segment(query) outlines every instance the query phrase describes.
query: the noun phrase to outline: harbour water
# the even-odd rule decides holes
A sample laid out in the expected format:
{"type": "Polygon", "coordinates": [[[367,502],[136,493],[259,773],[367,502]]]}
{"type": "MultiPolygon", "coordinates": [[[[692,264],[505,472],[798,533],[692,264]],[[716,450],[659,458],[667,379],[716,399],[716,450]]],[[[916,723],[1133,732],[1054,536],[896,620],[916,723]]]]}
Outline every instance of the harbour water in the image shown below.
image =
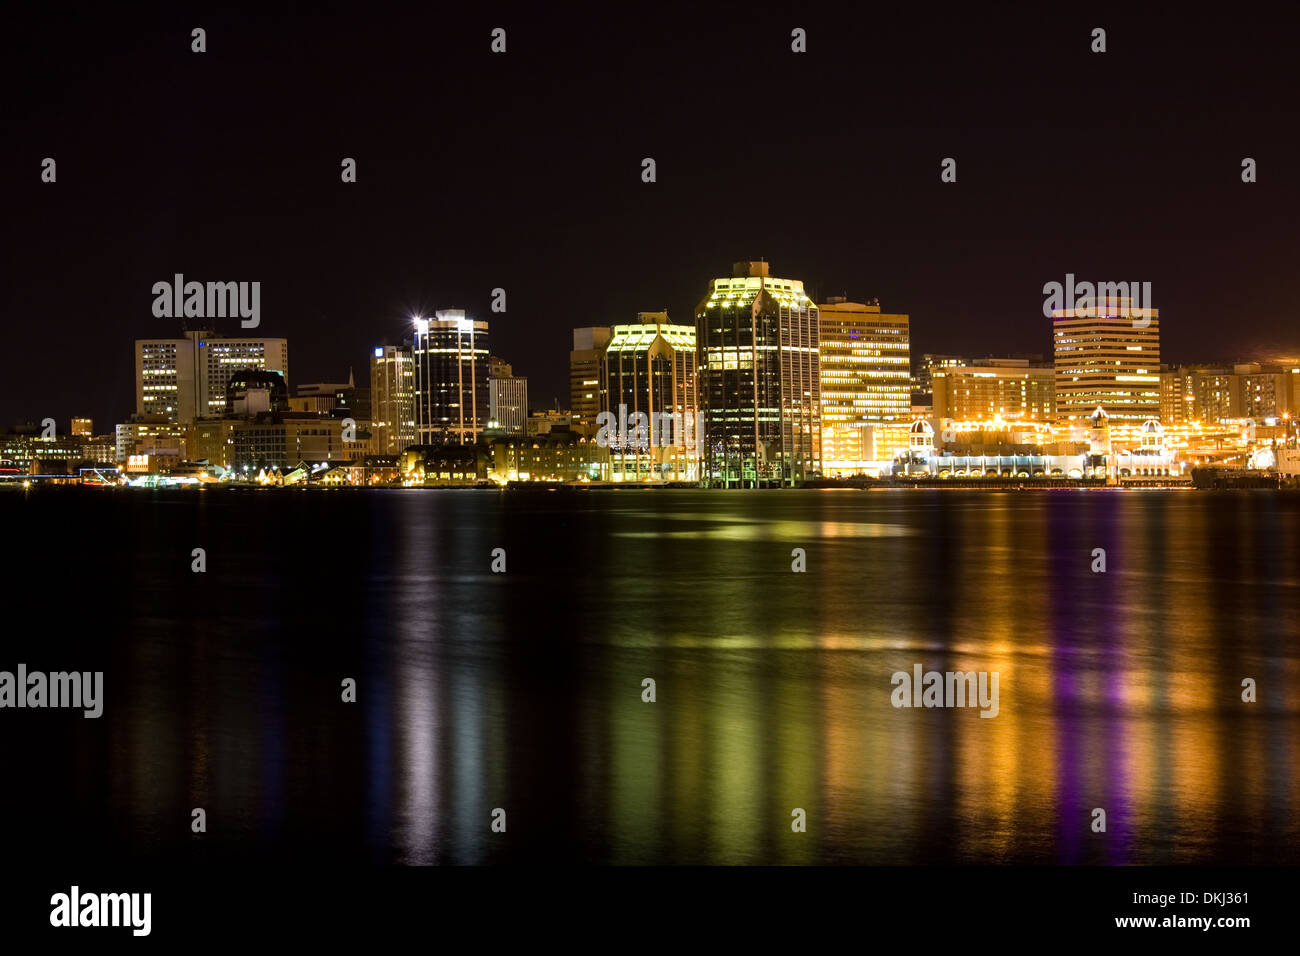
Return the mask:
{"type": "Polygon", "coordinates": [[[2,669],[104,671],[103,716],[38,709],[0,709],[1,802],[11,851],[61,852],[85,860],[396,863],[1298,863],[1300,852],[1300,495],[1285,492],[893,490],[532,492],[395,490],[141,491],[48,488],[0,495],[6,546],[2,669]],[[984,720],[977,708],[894,708],[891,674],[924,670],[998,673],[998,716],[984,720]],[[206,833],[192,832],[193,809],[205,810],[206,833]],[[791,830],[794,810],[806,813],[806,833],[791,830]],[[356,680],[356,703],[342,700],[346,679],[356,680]],[[1242,701],[1245,678],[1255,681],[1256,702],[1242,701]],[[505,833],[491,829],[495,809],[505,810],[505,833]],[[1100,807],[1107,831],[1091,828],[1100,807]]]}

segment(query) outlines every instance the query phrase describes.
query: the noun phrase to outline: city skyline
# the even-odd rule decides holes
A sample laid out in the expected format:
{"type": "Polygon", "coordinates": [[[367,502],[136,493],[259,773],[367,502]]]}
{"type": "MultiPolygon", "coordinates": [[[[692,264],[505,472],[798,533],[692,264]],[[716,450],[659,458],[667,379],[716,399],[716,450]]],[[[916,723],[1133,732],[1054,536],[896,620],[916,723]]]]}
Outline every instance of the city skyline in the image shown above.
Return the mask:
{"type": "Polygon", "coordinates": [[[218,284],[160,284],[163,318],[184,311],[183,337],[135,341],[135,413],[96,436],[91,417],[73,417],[67,434],[52,419],[0,431],[0,466],[6,479],[147,485],[225,481],[370,485],[502,485],[518,481],[675,483],[705,487],[797,486],[833,480],[1036,480],[1200,486],[1216,481],[1215,467],[1228,466],[1237,484],[1288,479],[1296,473],[1294,419],[1300,418],[1300,364],[1162,364],[1159,312],[1147,282],[1047,282],[1041,311],[1052,330],[1052,358],[1025,352],[982,358],[911,352],[911,317],[837,295],[817,304],[799,279],[772,275],[772,263],[743,259],[709,283],[690,324],[675,323],[667,312],[640,312],[635,323],[573,329],[569,364],[570,408],[528,411],[528,378],[489,348],[491,323],[454,308],[409,317],[410,339],[372,349],[363,386],[349,367],[348,382],[292,382],[286,339],[251,336],[201,314],[218,284]]]}

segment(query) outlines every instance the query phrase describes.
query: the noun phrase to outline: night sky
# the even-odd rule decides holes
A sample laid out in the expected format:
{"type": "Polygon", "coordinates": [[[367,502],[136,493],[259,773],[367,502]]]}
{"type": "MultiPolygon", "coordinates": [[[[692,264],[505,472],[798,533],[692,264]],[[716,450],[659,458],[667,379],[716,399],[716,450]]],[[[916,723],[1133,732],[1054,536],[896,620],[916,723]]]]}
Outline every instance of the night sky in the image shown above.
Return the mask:
{"type": "Polygon", "coordinates": [[[912,315],[912,353],[1050,352],[1050,323],[1042,317],[1043,283],[1065,279],[1151,281],[1166,362],[1300,355],[1295,283],[1300,196],[1294,12],[1285,21],[1243,5],[1216,5],[1212,17],[1180,3],[1142,14],[1079,4],[890,11],[868,4],[746,7],[612,5],[601,14],[481,4],[384,14],[357,4],[344,13],[283,15],[103,7],[77,15],[25,8],[10,13],[3,38],[2,237],[0,424],[92,414],[101,433],[133,411],[133,339],[177,334],[179,322],[153,318],[151,285],[183,272],[189,280],[262,282],[262,334],[289,338],[291,383],[366,379],[369,347],[401,339],[414,312],[459,307],[491,322],[492,350],[529,378],[533,407],[566,402],[571,328],[631,320],[637,311],[665,310],[685,324],[710,281],[738,259],[767,257],[775,275],[803,279],[815,299],[842,293],[912,315]],[[940,183],[940,160],[957,158],[958,183],[940,183]],[[790,53],[792,28],[807,29],[809,53],[790,53]],[[489,313],[492,288],[507,289],[507,314],[489,313]],[[494,26],[507,29],[507,54],[488,51],[494,26]],[[1094,26],[1107,28],[1107,54],[1089,52],[1094,26]],[[358,183],[340,182],[342,158],[358,160],[358,183]],[[39,181],[43,157],[57,159],[57,184],[39,181]],[[1240,182],[1244,156],[1258,160],[1258,183],[1240,182]],[[657,159],[658,183],[641,183],[641,159],[657,159]],[[192,54],[190,30],[206,28],[208,53],[192,54]]]}

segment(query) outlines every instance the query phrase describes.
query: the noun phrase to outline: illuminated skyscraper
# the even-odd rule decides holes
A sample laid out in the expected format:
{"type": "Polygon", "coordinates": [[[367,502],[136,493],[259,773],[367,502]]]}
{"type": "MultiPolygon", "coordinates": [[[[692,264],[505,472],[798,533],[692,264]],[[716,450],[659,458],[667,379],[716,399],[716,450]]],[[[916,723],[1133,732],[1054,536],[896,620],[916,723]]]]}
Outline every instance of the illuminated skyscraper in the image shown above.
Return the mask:
{"type": "Polygon", "coordinates": [[[1160,417],[1160,349],[1158,309],[1134,308],[1130,298],[1099,297],[1095,306],[1077,311],[1073,308],[1053,310],[1057,418],[1062,423],[1086,421],[1099,406],[1105,410],[1112,424],[1138,424],[1160,417]]]}
{"type": "Polygon", "coordinates": [[[432,319],[416,318],[412,352],[415,368],[416,441],[419,445],[473,443],[487,424],[490,402],[488,387],[489,362],[488,322],[468,319],[463,310],[441,310],[432,319]]]}
{"type": "Polygon", "coordinates": [[[396,455],[415,442],[415,403],[414,362],[411,347],[404,343],[399,345],[377,346],[373,348],[370,365],[371,427],[376,455],[396,455]]]}
{"type": "Polygon", "coordinates": [[[821,474],[821,448],[818,309],[805,294],[802,281],[770,277],[768,262],[736,262],[731,276],[712,280],[708,295],[697,305],[698,393],[704,422],[705,481],[722,488],[791,483],[821,474]]]}
{"type": "Polygon", "coordinates": [[[699,441],[696,388],[696,327],[670,324],[667,312],[638,313],[639,323],[613,326],[601,371],[602,420],[607,427],[600,430],[609,451],[610,477],[615,480],[637,480],[648,477],[679,481],[698,481],[699,441]]]}
{"type": "Polygon", "coordinates": [[[906,314],[882,314],[879,304],[850,303],[841,297],[834,297],[818,307],[820,330],[819,354],[821,407],[822,464],[825,474],[860,474],[869,457],[869,425],[910,420],[911,400],[909,318],[906,314]]]}

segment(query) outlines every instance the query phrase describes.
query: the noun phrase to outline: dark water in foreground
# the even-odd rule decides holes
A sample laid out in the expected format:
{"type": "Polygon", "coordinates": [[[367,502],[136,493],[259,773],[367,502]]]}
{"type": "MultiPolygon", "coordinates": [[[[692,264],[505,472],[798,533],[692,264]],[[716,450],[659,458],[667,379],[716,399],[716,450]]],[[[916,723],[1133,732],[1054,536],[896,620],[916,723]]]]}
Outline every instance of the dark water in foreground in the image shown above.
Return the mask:
{"type": "Polygon", "coordinates": [[[166,492],[45,489],[0,492],[5,548],[1,670],[105,670],[105,716],[94,721],[64,711],[0,710],[0,803],[8,852],[66,852],[76,859],[380,862],[853,863],[966,862],[1159,863],[1300,862],[1300,496],[1274,493],[857,491],[509,493],[466,491],[166,492]],[[891,673],[925,670],[999,672],[999,711],[892,708],[891,673]],[[207,810],[207,834],[190,833],[191,808],[207,810]],[[1241,703],[1242,678],[1258,681],[1258,704],[1241,703]],[[358,703],[340,701],[341,680],[357,679],[358,703]],[[190,572],[194,547],[207,549],[207,573],[190,572]],[[791,573],[792,548],[806,549],[807,573],[791,573]],[[791,809],[807,811],[807,833],[791,832],[791,809]],[[490,573],[495,547],[506,548],[507,573],[490,573]],[[1095,807],[1107,810],[1107,833],[1089,830],[1095,807]],[[507,832],[490,831],[493,808],[507,810],[507,832]],[[1107,573],[1092,573],[1093,548],[1106,549],[1107,573]],[[644,677],[657,681],[657,702],[641,702],[644,677]]]}

